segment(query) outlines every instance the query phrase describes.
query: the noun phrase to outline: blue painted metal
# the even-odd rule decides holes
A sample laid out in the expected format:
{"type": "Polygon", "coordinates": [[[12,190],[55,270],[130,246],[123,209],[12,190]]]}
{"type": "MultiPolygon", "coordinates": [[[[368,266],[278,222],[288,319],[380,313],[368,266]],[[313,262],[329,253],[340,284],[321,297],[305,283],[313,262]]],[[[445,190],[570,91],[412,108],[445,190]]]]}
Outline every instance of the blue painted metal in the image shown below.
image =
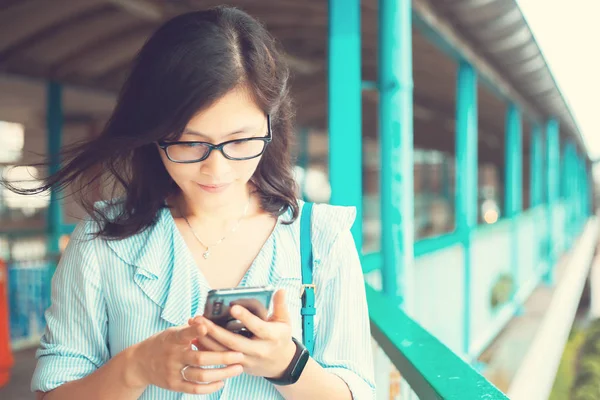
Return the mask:
{"type": "Polygon", "coordinates": [[[464,265],[464,277],[463,350],[464,354],[470,354],[471,332],[471,293],[472,289],[471,276],[472,253],[471,248],[471,234],[477,223],[478,183],[478,115],[477,92],[477,76],[473,67],[465,62],[460,62],[457,79],[456,140],[456,149],[457,167],[456,180],[457,188],[456,193],[457,229],[461,234],[465,250],[464,265]]]}
{"type": "Polygon", "coordinates": [[[546,125],[546,148],[547,198],[547,219],[548,223],[547,230],[547,270],[544,277],[545,284],[551,284],[554,278],[553,276],[554,266],[556,259],[553,243],[555,243],[554,216],[559,194],[559,125],[557,119],[550,119],[546,125]]]}
{"type": "MultiPolygon", "coordinates": [[[[506,154],[505,209],[505,214],[511,221],[510,249],[511,271],[514,283],[519,281],[519,236],[518,227],[516,219],[522,211],[522,190],[523,186],[522,177],[522,121],[521,112],[515,103],[509,103],[506,116],[506,144],[505,148],[506,154]]],[[[514,302],[516,295],[518,291],[518,285],[513,285],[511,297],[514,302]]]]}
{"type": "MultiPolygon", "coordinates": [[[[534,210],[542,204],[543,192],[542,184],[543,178],[543,161],[542,154],[543,150],[542,139],[542,131],[540,126],[534,123],[531,133],[530,175],[530,209],[534,210]]],[[[541,259],[540,254],[541,245],[544,233],[541,219],[541,215],[536,215],[535,222],[533,229],[533,236],[531,239],[534,247],[533,258],[533,266],[537,272],[541,259]]]]}
{"type": "MultiPolygon", "coordinates": [[[[59,155],[61,147],[63,121],[62,98],[62,87],[59,83],[53,82],[49,82],[47,86],[47,149],[49,160],[49,173],[52,174],[56,173],[60,167],[60,159],[59,155]]],[[[59,253],[59,240],[63,230],[63,216],[62,203],[60,197],[60,192],[52,189],[47,217],[48,239],[48,253],[53,255],[59,253]]]]}
{"type": "Polygon", "coordinates": [[[584,202],[585,192],[585,172],[586,174],[584,157],[580,155],[578,159],[579,163],[578,184],[578,214],[579,220],[583,223],[585,216],[584,202]]]}
{"type": "Polygon", "coordinates": [[[383,259],[381,252],[371,252],[373,253],[368,253],[361,255],[361,262],[363,274],[367,274],[373,271],[382,269],[383,259]]]}
{"type": "Polygon", "coordinates": [[[530,188],[530,208],[534,208],[542,204],[543,195],[542,191],[543,167],[543,160],[542,155],[543,149],[541,128],[538,124],[534,124],[531,133],[531,145],[530,188]]]}
{"type": "Polygon", "coordinates": [[[362,90],[378,90],[377,83],[378,82],[368,81],[362,81],[361,86],[362,90]]]}
{"type": "Polygon", "coordinates": [[[357,217],[352,229],[357,248],[362,250],[362,138],[361,41],[360,0],[329,0],[328,63],[329,96],[328,101],[329,113],[329,172],[332,191],[331,204],[356,206],[357,210],[357,217]]]}
{"type": "Polygon", "coordinates": [[[517,216],[522,210],[522,122],[521,113],[516,104],[512,103],[508,106],[506,118],[506,167],[505,210],[505,215],[510,218],[517,216]]]}
{"type": "Polygon", "coordinates": [[[592,211],[590,205],[591,205],[590,192],[591,185],[593,184],[590,178],[591,168],[590,164],[586,161],[584,161],[584,194],[583,207],[584,219],[590,216],[592,211]]]}
{"type": "Polygon", "coordinates": [[[403,305],[410,312],[412,301],[409,291],[411,286],[414,257],[414,214],[413,161],[413,100],[411,0],[381,0],[379,4],[379,63],[378,85],[380,92],[379,111],[381,151],[381,212],[383,267],[382,274],[384,291],[388,296],[400,297],[403,305]]]}
{"type": "Polygon", "coordinates": [[[578,165],[577,156],[574,143],[569,139],[565,147],[565,162],[564,175],[560,177],[564,184],[565,191],[563,194],[567,208],[566,212],[567,216],[566,220],[567,244],[570,248],[574,236],[578,218],[577,211],[577,191],[578,181],[577,183],[578,165]]]}
{"type": "Polygon", "coordinates": [[[462,244],[465,242],[466,232],[455,231],[455,232],[439,236],[421,239],[414,244],[414,258],[416,259],[424,255],[440,251],[458,244],[462,244]]]}

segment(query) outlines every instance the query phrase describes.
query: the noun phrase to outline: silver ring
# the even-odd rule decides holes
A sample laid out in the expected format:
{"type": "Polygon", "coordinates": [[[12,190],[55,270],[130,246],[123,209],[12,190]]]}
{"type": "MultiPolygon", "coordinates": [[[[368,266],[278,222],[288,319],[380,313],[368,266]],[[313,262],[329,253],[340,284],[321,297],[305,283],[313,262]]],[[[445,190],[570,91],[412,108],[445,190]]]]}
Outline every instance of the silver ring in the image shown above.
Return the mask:
{"type": "Polygon", "coordinates": [[[197,384],[209,384],[212,382],[205,382],[189,380],[185,375],[185,372],[188,367],[192,367],[189,365],[185,365],[181,370],[180,372],[182,377],[184,381],[197,384]]]}
{"type": "Polygon", "coordinates": [[[186,378],[185,374],[185,370],[189,367],[191,366],[189,365],[185,365],[181,370],[180,372],[182,377],[184,381],[189,382],[191,382],[186,378]]]}

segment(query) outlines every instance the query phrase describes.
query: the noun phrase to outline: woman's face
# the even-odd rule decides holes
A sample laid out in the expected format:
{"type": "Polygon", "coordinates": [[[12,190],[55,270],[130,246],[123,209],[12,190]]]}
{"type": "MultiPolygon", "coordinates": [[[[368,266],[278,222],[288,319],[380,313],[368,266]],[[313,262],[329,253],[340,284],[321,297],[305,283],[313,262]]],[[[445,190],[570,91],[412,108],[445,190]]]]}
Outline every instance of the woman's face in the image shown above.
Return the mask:
{"type": "MultiPolygon", "coordinates": [[[[219,150],[213,150],[207,159],[200,162],[187,164],[176,163],[169,160],[164,151],[160,150],[160,154],[166,169],[188,200],[209,208],[221,206],[231,202],[237,202],[241,196],[247,196],[247,186],[257,167],[261,157],[241,161],[226,159],[219,150]]],[[[267,118],[263,110],[258,107],[245,89],[234,89],[217,101],[213,105],[197,114],[189,121],[183,134],[179,141],[198,141],[219,144],[226,141],[254,137],[267,137],[268,129],[267,118]]],[[[249,151],[244,147],[239,147],[244,151],[249,151]]],[[[232,151],[236,151],[236,147],[231,147],[232,151]]],[[[191,148],[181,151],[193,151],[191,148]]]]}

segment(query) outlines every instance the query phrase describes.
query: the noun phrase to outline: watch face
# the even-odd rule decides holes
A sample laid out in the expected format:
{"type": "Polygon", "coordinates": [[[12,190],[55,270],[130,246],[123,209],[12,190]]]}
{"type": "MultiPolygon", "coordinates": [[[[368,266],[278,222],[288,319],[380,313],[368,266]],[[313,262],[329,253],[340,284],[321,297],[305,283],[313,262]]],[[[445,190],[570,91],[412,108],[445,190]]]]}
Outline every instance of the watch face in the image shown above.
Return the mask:
{"type": "Polygon", "coordinates": [[[291,378],[293,382],[297,381],[302,373],[305,366],[310,356],[307,350],[303,348],[303,351],[291,372],[290,377],[291,378]]]}

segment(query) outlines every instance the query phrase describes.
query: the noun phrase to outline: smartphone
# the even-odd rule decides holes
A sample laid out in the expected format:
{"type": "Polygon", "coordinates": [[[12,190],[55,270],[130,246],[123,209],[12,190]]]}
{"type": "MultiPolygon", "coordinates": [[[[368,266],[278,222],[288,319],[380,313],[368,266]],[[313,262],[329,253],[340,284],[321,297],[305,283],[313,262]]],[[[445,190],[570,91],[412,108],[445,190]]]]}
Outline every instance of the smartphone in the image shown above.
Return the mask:
{"type": "Polygon", "coordinates": [[[204,312],[204,317],[210,320],[216,324],[234,333],[242,335],[248,338],[254,336],[241,322],[230,315],[230,308],[234,305],[239,305],[245,308],[262,319],[267,318],[274,290],[271,286],[263,286],[259,287],[243,287],[211,290],[208,294],[204,312]]]}

